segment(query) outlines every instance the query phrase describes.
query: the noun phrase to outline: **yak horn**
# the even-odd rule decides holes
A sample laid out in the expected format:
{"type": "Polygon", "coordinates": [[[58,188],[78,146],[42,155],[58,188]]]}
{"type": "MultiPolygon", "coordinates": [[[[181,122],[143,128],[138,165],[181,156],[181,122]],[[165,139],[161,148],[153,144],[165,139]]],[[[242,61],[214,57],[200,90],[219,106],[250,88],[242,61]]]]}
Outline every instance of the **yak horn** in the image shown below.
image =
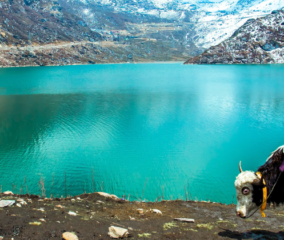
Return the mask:
{"type": "Polygon", "coordinates": [[[262,179],[254,179],[252,183],[250,184],[257,186],[261,186],[262,184],[262,179]]]}
{"type": "Polygon", "coordinates": [[[239,163],[239,170],[241,174],[243,171],[241,165],[241,160],[239,163]]]}

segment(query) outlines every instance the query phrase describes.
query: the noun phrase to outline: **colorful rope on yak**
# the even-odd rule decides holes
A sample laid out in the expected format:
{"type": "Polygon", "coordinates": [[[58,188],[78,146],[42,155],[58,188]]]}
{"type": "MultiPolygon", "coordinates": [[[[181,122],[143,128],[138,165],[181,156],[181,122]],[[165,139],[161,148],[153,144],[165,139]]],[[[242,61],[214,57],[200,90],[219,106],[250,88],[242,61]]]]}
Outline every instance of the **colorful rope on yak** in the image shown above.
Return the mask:
{"type": "MultiPolygon", "coordinates": [[[[265,216],[264,210],[266,209],[267,201],[267,189],[266,184],[264,179],[262,179],[263,181],[264,188],[263,189],[263,202],[260,209],[261,215],[262,217],[266,217],[265,216]]],[[[260,172],[257,172],[256,174],[260,180],[262,177],[262,174],[260,172]]]]}

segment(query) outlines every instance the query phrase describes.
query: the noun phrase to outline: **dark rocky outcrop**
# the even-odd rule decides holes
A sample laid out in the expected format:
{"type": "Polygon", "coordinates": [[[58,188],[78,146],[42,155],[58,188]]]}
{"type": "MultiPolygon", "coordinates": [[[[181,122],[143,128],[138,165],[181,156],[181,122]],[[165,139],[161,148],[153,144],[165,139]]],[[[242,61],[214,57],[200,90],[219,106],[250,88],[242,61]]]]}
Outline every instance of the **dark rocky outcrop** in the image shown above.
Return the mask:
{"type": "Polygon", "coordinates": [[[185,62],[185,64],[261,64],[280,63],[284,63],[284,27],[283,23],[284,17],[284,10],[273,11],[273,12],[265,17],[249,20],[229,38],[216,46],[213,46],[200,55],[192,58],[185,62]]]}
{"type": "Polygon", "coordinates": [[[86,24],[79,24],[84,22],[84,20],[76,15],[69,13],[63,9],[57,0],[20,0],[16,1],[0,0],[0,46],[13,46],[20,47],[32,44],[30,43],[41,45],[52,43],[71,41],[89,41],[90,39],[101,40],[101,35],[96,32],[91,30],[86,24]]]}

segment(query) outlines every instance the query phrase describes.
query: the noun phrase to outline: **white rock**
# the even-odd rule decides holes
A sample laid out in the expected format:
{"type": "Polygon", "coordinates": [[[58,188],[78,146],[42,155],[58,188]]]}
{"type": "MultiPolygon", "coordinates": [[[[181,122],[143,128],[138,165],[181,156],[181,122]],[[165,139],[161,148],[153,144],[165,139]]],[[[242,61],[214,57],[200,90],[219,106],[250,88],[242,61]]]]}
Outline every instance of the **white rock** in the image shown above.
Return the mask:
{"type": "Polygon", "coordinates": [[[27,202],[25,201],[21,201],[20,204],[25,205],[27,205],[27,202]]]}
{"type": "Polygon", "coordinates": [[[43,211],[41,212],[45,211],[43,208],[40,208],[36,210],[41,211],[43,211]]]}
{"type": "Polygon", "coordinates": [[[42,218],[38,220],[41,220],[39,221],[46,222],[46,220],[42,218]]]}
{"type": "Polygon", "coordinates": [[[0,203],[0,207],[5,207],[12,206],[15,202],[15,200],[1,200],[0,203]]]}
{"type": "Polygon", "coordinates": [[[109,231],[108,235],[112,238],[117,238],[115,239],[121,238],[128,237],[129,233],[127,229],[113,226],[111,226],[110,228],[109,226],[109,231]]]}
{"type": "Polygon", "coordinates": [[[141,208],[138,208],[137,210],[139,214],[143,214],[144,212],[145,211],[141,208]]]}
{"type": "Polygon", "coordinates": [[[13,192],[9,191],[5,191],[4,193],[3,191],[3,194],[8,195],[14,195],[13,192]]]}
{"type": "Polygon", "coordinates": [[[79,240],[77,236],[74,234],[70,232],[66,232],[62,234],[63,239],[66,240],[79,240]]]}
{"type": "Polygon", "coordinates": [[[16,206],[21,207],[23,206],[19,203],[17,203],[16,206]]]}
{"type": "Polygon", "coordinates": [[[65,206],[60,205],[56,205],[56,207],[61,208],[65,208],[65,206]]]}
{"type": "Polygon", "coordinates": [[[70,232],[66,232],[62,234],[63,239],[66,240],[79,240],[77,236],[74,234],[70,232]]]}
{"type": "Polygon", "coordinates": [[[176,218],[173,220],[184,222],[190,222],[194,223],[196,221],[194,219],[186,218],[176,218]]]}
{"type": "Polygon", "coordinates": [[[102,196],[111,198],[117,200],[115,199],[120,199],[115,195],[102,192],[97,192],[98,194],[102,196]]]}
{"type": "Polygon", "coordinates": [[[69,211],[68,214],[72,216],[76,216],[77,214],[75,212],[69,211]]]}
{"type": "Polygon", "coordinates": [[[151,212],[154,213],[161,215],[162,215],[162,212],[160,210],[156,209],[151,209],[151,212]]]}

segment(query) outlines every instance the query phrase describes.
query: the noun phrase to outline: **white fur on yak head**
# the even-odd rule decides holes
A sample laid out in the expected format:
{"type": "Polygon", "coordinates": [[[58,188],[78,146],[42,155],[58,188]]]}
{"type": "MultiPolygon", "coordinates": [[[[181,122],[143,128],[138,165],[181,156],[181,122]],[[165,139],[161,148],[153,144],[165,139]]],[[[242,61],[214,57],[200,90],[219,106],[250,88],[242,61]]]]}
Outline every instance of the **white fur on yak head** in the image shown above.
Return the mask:
{"type": "Polygon", "coordinates": [[[258,201],[261,199],[253,199],[253,197],[259,198],[260,197],[262,198],[262,196],[252,196],[256,187],[261,185],[263,179],[259,179],[254,172],[250,171],[243,171],[241,167],[241,163],[240,161],[239,167],[240,173],[237,177],[235,181],[235,185],[237,196],[237,206],[236,208],[237,216],[244,218],[246,218],[252,211],[256,210],[261,203],[261,202],[258,201]]]}

